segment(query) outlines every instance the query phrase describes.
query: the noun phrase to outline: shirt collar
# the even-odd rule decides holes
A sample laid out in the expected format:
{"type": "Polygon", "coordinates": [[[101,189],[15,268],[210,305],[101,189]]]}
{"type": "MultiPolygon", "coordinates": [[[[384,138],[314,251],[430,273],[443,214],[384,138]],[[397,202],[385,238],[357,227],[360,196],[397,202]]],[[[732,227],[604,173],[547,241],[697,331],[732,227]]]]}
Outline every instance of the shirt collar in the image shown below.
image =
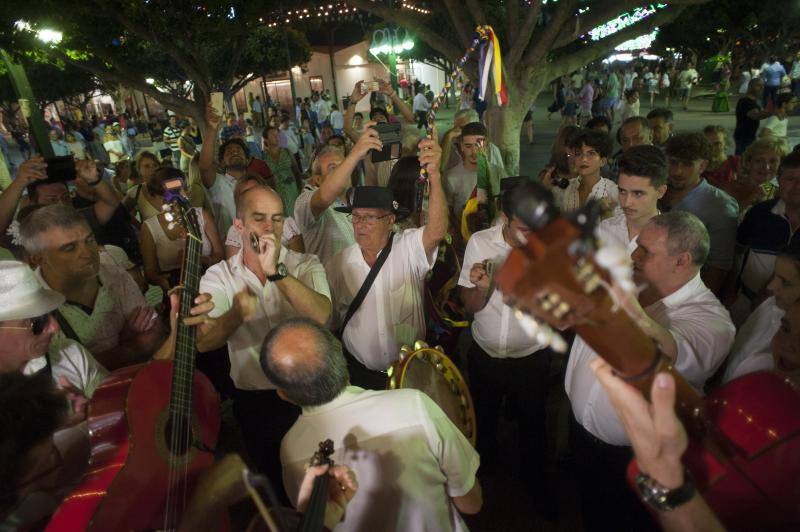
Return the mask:
{"type": "Polygon", "coordinates": [[[679,306],[695,294],[706,288],[702,280],[699,271],[693,278],[682,286],[682,287],[671,294],[661,299],[659,302],[668,308],[674,308],[679,306]]]}
{"type": "Polygon", "coordinates": [[[771,210],[772,213],[780,216],[785,217],[785,204],[783,200],[779,199],[776,203],[771,210]]]}
{"type": "Polygon", "coordinates": [[[331,411],[356,399],[361,394],[365,392],[366,390],[357,386],[348,385],[332,400],[322,405],[316,406],[310,406],[302,407],[302,415],[316,415],[331,411]]]}

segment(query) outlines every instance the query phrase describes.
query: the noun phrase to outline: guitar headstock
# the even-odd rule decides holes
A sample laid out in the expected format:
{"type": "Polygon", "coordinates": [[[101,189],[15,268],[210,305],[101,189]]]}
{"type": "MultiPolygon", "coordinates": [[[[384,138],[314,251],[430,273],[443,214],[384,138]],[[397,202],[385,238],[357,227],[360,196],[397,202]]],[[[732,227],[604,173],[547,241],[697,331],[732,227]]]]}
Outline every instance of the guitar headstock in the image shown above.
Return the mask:
{"type": "Polygon", "coordinates": [[[319,443],[319,448],[317,452],[315,452],[311,460],[311,465],[315,466],[327,464],[331,464],[330,456],[334,453],[334,444],[331,439],[327,439],[319,443]]]}
{"type": "Polygon", "coordinates": [[[181,226],[189,237],[197,239],[202,242],[203,235],[198,222],[196,214],[189,200],[183,195],[182,191],[185,187],[182,175],[178,170],[176,175],[161,182],[164,189],[164,202],[162,209],[165,213],[165,218],[169,223],[168,228],[172,229],[177,226],[181,226]]]}
{"type": "Polygon", "coordinates": [[[627,368],[633,368],[634,373],[640,367],[639,358],[649,361],[654,350],[653,343],[617,305],[612,287],[615,284],[624,290],[632,290],[630,259],[626,249],[599,247],[594,237],[595,226],[598,219],[599,205],[590,202],[584,209],[568,216],[559,216],[547,202],[547,197],[529,199],[525,209],[534,216],[515,215],[533,228],[526,245],[512,250],[505,263],[496,275],[497,284],[503,293],[507,303],[517,310],[516,315],[522,325],[538,342],[558,350],[567,346],[554,329],[573,328],[595,351],[624,373],[627,368]],[[628,356],[630,351],[640,353],[628,356]]]}

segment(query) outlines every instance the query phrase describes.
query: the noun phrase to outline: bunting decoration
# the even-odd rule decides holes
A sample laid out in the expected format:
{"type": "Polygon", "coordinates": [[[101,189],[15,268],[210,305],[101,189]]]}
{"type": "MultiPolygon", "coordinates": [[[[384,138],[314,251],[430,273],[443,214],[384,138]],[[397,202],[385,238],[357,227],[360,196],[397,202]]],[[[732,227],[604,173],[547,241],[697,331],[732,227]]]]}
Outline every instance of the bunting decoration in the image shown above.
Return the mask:
{"type": "MultiPolygon", "coordinates": [[[[463,67],[471,55],[480,47],[479,76],[479,96],[483,100],[488,81],[489,71],[493,72],[492,80],[494,84],[498,105],[503,107],[507,102],[507,96],[505,82],[502,76],[502,62],[499,41],[490,25],[477,26],[471,43],[450,74],[439,94],[435,97],[428,112],[428,121],[427,136],[431,136],[436,114],[442,100],[453,85],[458,75],[463,72],[463,67]]],[[[420,172],[416,198],[416,212],[422,212],[424,198],[427,181],[427,170],[423,167],[420,172]]]]}

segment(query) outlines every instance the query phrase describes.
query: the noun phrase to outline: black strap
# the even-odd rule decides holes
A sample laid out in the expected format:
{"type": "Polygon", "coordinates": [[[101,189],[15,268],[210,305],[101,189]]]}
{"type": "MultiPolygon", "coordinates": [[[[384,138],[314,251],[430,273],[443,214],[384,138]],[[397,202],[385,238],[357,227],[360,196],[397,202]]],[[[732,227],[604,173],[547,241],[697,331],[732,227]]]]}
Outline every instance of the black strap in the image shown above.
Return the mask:
{"type": "Polygon", "coordinates": [[[392,247],[394,233],[391,233],[388,241],[376,261],[371,268],[365,280],[350,305],[341,326],[340,335],[343,335],[345,329],[350,320],[363,302],[381,268],[388,257],[392,247]]]}
{"type": "Polygon", "coordinates": [[[64,334],[69,338],[79,343],[81,343],[80,339],[64,316],[60,312],[59,310],[55,310],[53,314],[61,329],[64,334]]]}

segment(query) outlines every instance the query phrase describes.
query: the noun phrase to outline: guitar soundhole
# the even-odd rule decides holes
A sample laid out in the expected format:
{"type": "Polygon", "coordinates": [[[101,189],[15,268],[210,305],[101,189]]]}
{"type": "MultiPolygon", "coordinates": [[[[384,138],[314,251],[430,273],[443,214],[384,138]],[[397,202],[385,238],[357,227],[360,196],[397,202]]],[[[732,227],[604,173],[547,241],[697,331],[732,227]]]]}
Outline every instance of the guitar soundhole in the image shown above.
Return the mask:
{"type": "Polygon", "coordinates": [[[166,446],[173,455],[180,456],[184,455],[188,452],[193,440],[191,422],[190,417],[178,414],[176,414],[169,417],[164,428],[164,434],[166,446]]]}

